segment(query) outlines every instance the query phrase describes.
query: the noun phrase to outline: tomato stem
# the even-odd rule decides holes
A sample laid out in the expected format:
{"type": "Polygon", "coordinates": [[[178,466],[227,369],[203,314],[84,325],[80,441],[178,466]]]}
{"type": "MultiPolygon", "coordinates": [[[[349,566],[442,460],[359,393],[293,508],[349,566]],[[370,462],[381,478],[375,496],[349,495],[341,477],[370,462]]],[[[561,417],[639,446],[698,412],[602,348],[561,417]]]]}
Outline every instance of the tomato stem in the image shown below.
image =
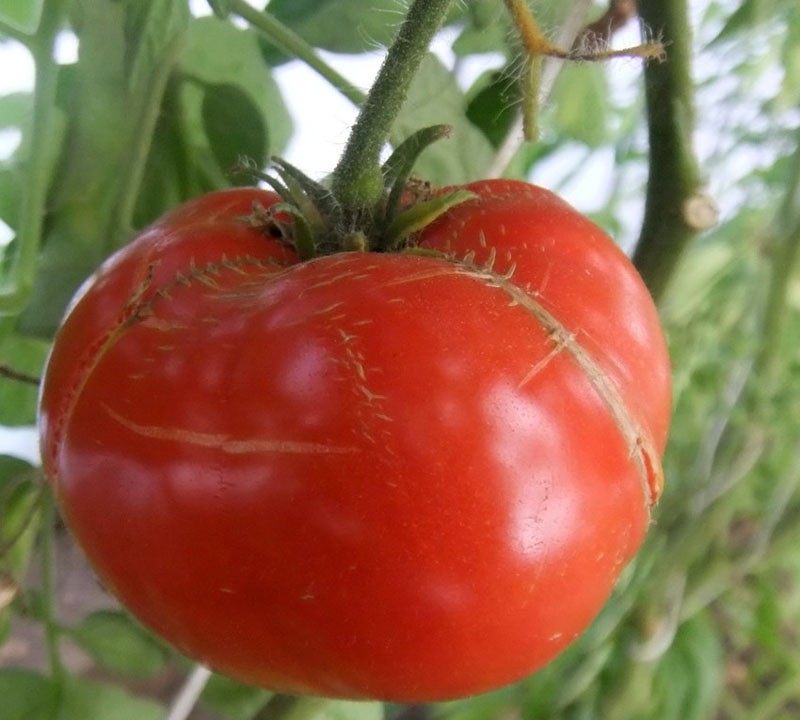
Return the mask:
{"type": "Polygon", "coordinates": [[[375,205],[383,194],[384,186],[380,165],[380,153],[390,134],[391,127],[402,105],[414,76],[428,49],[430,42],[443,23],[452,0],[415,0],[386,56],[375,82],[369,92],[351,133],[343,154],[333,174],[332,190],[346,211],[356,212],[375,205]]]}

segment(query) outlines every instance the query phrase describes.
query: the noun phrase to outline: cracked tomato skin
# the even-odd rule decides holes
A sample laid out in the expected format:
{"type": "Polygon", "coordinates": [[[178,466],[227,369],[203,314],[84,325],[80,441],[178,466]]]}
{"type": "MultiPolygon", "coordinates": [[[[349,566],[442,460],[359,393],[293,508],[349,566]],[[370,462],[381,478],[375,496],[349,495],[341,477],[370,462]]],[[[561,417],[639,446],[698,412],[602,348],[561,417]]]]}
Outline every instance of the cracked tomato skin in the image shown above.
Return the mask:
{"type": "Polygon", "coordinates": [[[64,516],[102,580],[136,616],[186,654],[242,681],[286,692],[399,701],[435,701],[478,693],[518,680],[552,659],[588,627],[641,542],[661,486],[660,458],[666,440],[670,397],[668,356],[654,306],[629,261],[598,228],[546,190],[512,181],[487,181],[467,186],[477,197],[451,209],[418,235],[419,245],[438,254],[342,253],[299,263],[290,248],[246,221],[255,203],[267,208],[278,201],[273,194],[251,188],[212,193],[168,214],[104,264],[76,297],[57,336],[46,371],[39,412],[43,459],[64,516]]]}

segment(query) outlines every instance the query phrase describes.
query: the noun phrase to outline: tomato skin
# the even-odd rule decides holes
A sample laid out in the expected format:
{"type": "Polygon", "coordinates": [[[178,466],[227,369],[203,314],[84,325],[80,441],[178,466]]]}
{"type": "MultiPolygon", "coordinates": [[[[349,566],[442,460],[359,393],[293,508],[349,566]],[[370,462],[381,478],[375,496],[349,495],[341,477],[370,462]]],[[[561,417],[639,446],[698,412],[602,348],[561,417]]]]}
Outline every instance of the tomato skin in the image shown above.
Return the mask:
{"type": "MultiPolygon", "coordinates": [[[[135,615],[187,654],[241,680],[286,692],[401,701],[440,700],[482,692],[521,678],[547,662],[579,635],[596,614],[645,535],[669,410],[668,361],[654,311],[631,267],[606,237],[598,234],[588,260],[579,253],[582,221],[564,225],[566,257],[559,257],[560,224],[545,239],[509,221],[503,235],[492,215],[497,194],[508,204],[513,185],[475,185],[479,199],[453,209],[420,235],[420,245],[449,252],[455,257],[346,253],[299,263],[281,243],[240,222],[247,208],[229,209],[217,193],[167,216],[107,263],[83,291],[59,332],[47,369],[40,412],[44,462],[64,516],[104,582],[135,615]],[[560,282],[605,267],[608,276],[585,301],[613,299],[641,349],[650,333],[650,362],[625,357],[626,338],[606,346],[594,334],[583,357],[584,327],[603,307],[584,312],[565,290],[566,317],[541,280],[543,262],[560,282]],[[630,437],[641,435],[655,449],[645,476],[630,437]],[[613,403],[629,404],[632,433],[620,430],[613,403]],[[558,349],[550,316],[572,337],[558,349]],[[473,219],[477,206],[490,217],[481,238],[473,219]],[[643,399],[626,382],[647,386],[643,399]],[[494,245],[494,270],[485,267],[494,245]],[[612,285],[629,297],[615,298],[612,285]]],[[[581,216],[543,195],[539,212],[581,216]]],[[[276,200],[264,193],[239,198],[267,206],[276,200]]],[[[517,211],[525,215],[525,184],[517,211]]]]}
{"type": "Polygon", "coordinates": [[[445,251],[459,257],[474,253],[473,264],[482,265],[493,255],[495,272],[503,273],[514,267],[513,282],[528,289],[540,302],[557,314],[560,321],[576,335],[623,394],[628,410],[650,428],[659,454],[663,451],[667,439],[671,402],[671,376],[667,348],[657,312],[648,291],[626,256],[600,228],[549,190],[523,182],[499,179],[480,181],[464,186],[478,197],[451,209],[445,217],[427,228],[419,239],[422,247],[445,251]]]}

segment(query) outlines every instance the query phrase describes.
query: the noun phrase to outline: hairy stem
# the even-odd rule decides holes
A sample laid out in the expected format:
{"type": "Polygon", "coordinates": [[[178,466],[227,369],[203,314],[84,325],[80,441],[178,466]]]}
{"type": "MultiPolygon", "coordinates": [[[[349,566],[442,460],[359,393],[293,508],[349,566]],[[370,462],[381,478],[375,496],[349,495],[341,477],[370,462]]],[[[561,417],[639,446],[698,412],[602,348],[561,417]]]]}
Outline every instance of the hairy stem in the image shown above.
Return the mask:
{"type": "MultiPolygon", "coordinates": [[[[525,119],[522,112],[518,112],[515,120],[497,151],[493,160],[487,171],[487,177],[501,177],[507,172],[517,153],[525,143],[525,119]]],[[[571,46],[584,24],[586,16],[591,5],[591,0],[574,0],[571,9],[558,33],[555,41],[558,46],[571,46]]],[[[539,83],[537,104],[544,104],[550,95],[563,65],[562,61],[551,58],[545,58],[539,83]]],[[[530,116],[526,122],[532,122],[530,116]]]]}
{"type": "Polygon", "coordinates": [[[355,105],[360,107],[367,96],[324,61],[313,48],[295,33],[266,12],[260,12],[243,0],[228,0],[228,7],[230,11],[242,18],[259,31],[276,47],[304,63],[315,71],[355,105]]]}
{"type": "Polygon", "coordinates": [[[444,21],[451,0],[415,0],[408,13],[369,93],[353,128],[344,152],[333,174],[333,192],[345,209],[355,211],[376,204],[383,190],[383,179],[380,166],[380,153],[389,136],[392,125],[406,96],[411,83],[432,39],[444,21]]]}
{"type": "Polygon", "coordinates": [[[667,62],[647,64],[644,71],[650,157],[644,221],[633,259],[655,299],[660,299],[681,256],[692,238],[705,227],[704,221],[697,222],[690,210],[692,203],[704,202],[700,187],[700,174],[693,147],[694,112],[691,67],[691,35],[687,0],[639,0],[639,13],[650,31],[662,36],[668,50],[667,62]]]}

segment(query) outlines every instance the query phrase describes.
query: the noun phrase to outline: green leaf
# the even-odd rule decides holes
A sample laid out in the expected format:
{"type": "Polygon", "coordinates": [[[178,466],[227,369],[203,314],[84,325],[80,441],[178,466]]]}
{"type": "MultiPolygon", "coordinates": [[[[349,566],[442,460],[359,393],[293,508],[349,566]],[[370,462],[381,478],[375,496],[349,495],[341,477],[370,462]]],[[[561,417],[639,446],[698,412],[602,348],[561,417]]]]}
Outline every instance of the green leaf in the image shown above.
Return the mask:
{"type": "Polygon", "coordinates": [[[185,88],[188,129],[192,137],[197,137],[192,131],[202,130],[202,97],[204,85],[229,85],[237,88],[259,109],[267,128],[270,145],[268,154],[280,154],[292,133],[292,121],[283,101],[280,90],[271,74],[271,68],[265,62],[261,54],[256,33],[250,30],[242,30],[215,17],[202,17],[194,20],[190,25],[185,47],[179,61],[180,67],[184,75],[198,81],[185,88]]]}
{"type": "Polygon", "coordinates": [[[382,0],[365,3],[361,0],[272,0],[268,7],[268,12],[299,35],[313,46],[340,53],[356,53],[373,50],[377,47],[388,46],[395,35],[402,18],[402,9],[396,0],[382,0]]]}
{"type": "MultiPolygon", "coordinates": [[[[21,185],[22,177],[19,169],[10,165],[0,164],[0,217],[11,229],[16,229],[18,222],[18,216],[21,199],[21,185]]],[[[0,278],[4,275],[0,272],[0,278]]],[[[2,253],[0,250],[0,257],[2,253]]]]}
{"type": "Polygon", "coordinates": [[[755,616],[754,639],[764,648],[774,653],[779,653],[783,644],[782,640],[780,596],[780,591],[762,577],[755,581],[757,597],[757,603],[755,609],[755,616]]]}
{"type": "Polygon", "coordinates": [[[34,538],[37,525],[40,489],[32,480],[33,468],[25,461],[5,455],[0,455],[0,530],[0,567],[19,577],[26,566],[23,560],[27,555],[34,538]]]}
{"type": "Polygon", "coordinates": [[[139,101],[148,97],[153,81],[153,75],[164,63],[172,65],[172,48],[183,42],[183,36],[188,26],[190,17],[186,3],[172,0],[152,0],[143,3],[138,0],[125,0],[126,10],[124,18],[123,32],[125,43],[125,53],[123,63],[130,98],[139,101]]]}
{"type": "Polygon", "coordinates": [[[168,209],[192,197],[239,182],[244,182],[244,177],[229,177],[228,172],[239,156],[247,155],[263,166],[270,155],[280,153],[292,134],[292,121],[268,66],[261,55],[257,35],[249,30],[242,30],[215,17],[196,18],[190,23],[177,71],[167,86],[134,219],[138,227],[149,223],[168,209]]]}
{"type": "MultiPolygon", "coordinates": [[[[134,227],[140,228],[149,224],[169,209],[192,197],[197,196],[224,184],[225,180],[215,168],[214,179],[209,179],[197,170],[203,156],[212,154],[205,146],[205,137],[202,127],[189,127],[185,120],[185,112],[182,101],[183,91],[181,83],[173,79],[166,88],[161,113],[158,119],[133,220],[134,227]]],[[[205,165],[214,165],[214,159],[210,157],[205,165]]]]}
{"type": "MultiPolygon", "coordinates": [[[[133,697],[120,687],[77,678],[68,678],[64,683],[63,691],[57,720],[163,720],[166,711],[161,705],[152,701],[133,697]]],[[[45,717],[32,715],[31,717],[45,717]]]]}
{"type": "Polygon", "coordinates": [[[383,703],[377,702],[343,701],[336,701],[327,703],[317,717],[321,720],[383,720],[384,716],[384,708],[383,703]]]}
{"type": "Polygon", "coordinates": [[[428,125],[445,124],[452,126],[453,131],[449,139],[437,143],[425,150],[415,166],[415,174],[438,185],[457,184],[483,178],[494,154],[492,148],[486,137],[465,116],[467,102],[454,77],[436,57],[430,55],[425,58],[418,73],[413,82],[408,96],[393,128],[392,137],[406,138],[420,128],[428,125]]]}
{"type": "Polygon", "coordinates": [[[70,637],[94,658],[98,664],[120,675],[135,678],[153,677],[163,670],[167,659],[167,653],[162,645],[127,614],[121,611],[101,610],[85,616],[80,623],[69,630],[70,637]]]}
{"type": "MultiPolygon", "coordinates": [[[[261,169],[265,166],[269,157],[269,145],[266,125],[257,105],[247,93],[236,85],[223,83],[206,86],[203,98],[202,107],[203,126],[213,154],[219,167],[224,171],[232,168],[240,157],[247,156],[261,169]]],[[[250,177],[238,176],[232,179],[250,185],[250,177]]]]}
{"type": "Polygon", "coordinates": [[[25,33],[33,34],[38,26],[41,16],[44,0],[4,0],[0,8],[0,20],[15,28],[25,33]]]}
{"type": "Polygon", "coordinates": [[[230,13],[230,4],[228,0],[207,0],[208,4],[211,8],[215,16],[222,20],[226,20],[230,13]]]}
{"type": "Polygon", "coordinates": [[[715,630],[705,614],[698,614],[681,626],[671,647],[659,664],[655,680],[655,691],[661,699],[661,704],[657,717],[662,718],[674,718],[678,720],[701,720],[713,716],[711,712],[722,685],[721,647],[715,630]]]}
{"type": "Polygon", "coordinates": [[[212,675],[203,692],[201,700],[204,705],[221,715],[227,720],[251,720],[256,714],[267,702],[271,696],[271,692],[240,683],[220,675],[212,675]]]}
{"type": "MultiPolygon", "coordinates": [[[[2,698],[2,720],[55,720],[58,706],[58,687],[56,683],[47,678],[32,671],[20,669],[0,669],[0,698],[2,698]]],[[[88,720],[89,716],[85,716],[82,720],[88,720]]]]}
{"type": "Polygon", "coordinates": [[[27,92],[17,92],[0,96],[0,130],[5,130],[13,128],[20,128],[24,126],[28,123],[32,109],[32,95],[27,92]]]}
{"type": "Polygon", "coordinates": [[[553,100],[555,107],[555,117],[553,121],[557,129],[567,138],[575,140],[593,148],[597,147],[607,140],[608,110],[608,101],[609,91],[606,77],[601,66],[588,63],[565,63],[553,90],[553,100]]]}
{"type": "Polygon", "coordinates": [[[725,40],[741,32],[749,32],[760,23],[759,7],[762,3],[758,0],[743,0],[739,6],[728,18],[723,27],[713,41],[715,43],[725,40]]]}
{"type": "MultiPolygon", "coordinates": [[[[37,378],[41,373],[50,344],[39,339],[24,336],[13,331],[6,333],[0,333],[0,364],[20,373],[37,378]]],[[[38,393],[38,388],[32,384],[8,378],[0,378],[0,425],[17,426],[35,424],[38,393]]]]}
{"type": "Polygon", "coordinates": [[[466,115],[473,124],[480,129],[495,148],[500,146],[505,139],[515,120],[517,107],[521,99],[518,78],[508,70],[498,72],[493,70],[478,79],[468,93],[469,103],[466,109],[466,115]]]}
{"type": "Polygon", "coordinates": [[[73,3],[73,24],[80,43],[79,62],[59,73],[61,102],[70,122],[47,206],[52,212],[35,282],[32,302],[22,315],[22,326],[29,334],[52,335],[70,298],[79,285],[107,255],[130,237],[131,208],[140,186],[141,168],[150,146],[151,134],[163,92],[164,83],[189,17],[187,4],[170,0],[152,0],[148,3],[81,0],[73,3]]]}
{"type": "Polygon", "coordinates": [[[40,489],[33,481],[33,469],[29,464],[16,458],[0,455],[0,645],[3,641],[3,635],[9,628],[11,612],[10,604],[26,573],[39,528],[41,515],[39,509],[40,489]]]}
{"type": "Polygon", "coordinates": [[[505,51],[507,47],[509,35],[508,15],[502,5],[495,0],[474,0],[467,4],[465,13],[467,22],[451,48],[458,57],[464,57],[471,54],[505,51]]]}

